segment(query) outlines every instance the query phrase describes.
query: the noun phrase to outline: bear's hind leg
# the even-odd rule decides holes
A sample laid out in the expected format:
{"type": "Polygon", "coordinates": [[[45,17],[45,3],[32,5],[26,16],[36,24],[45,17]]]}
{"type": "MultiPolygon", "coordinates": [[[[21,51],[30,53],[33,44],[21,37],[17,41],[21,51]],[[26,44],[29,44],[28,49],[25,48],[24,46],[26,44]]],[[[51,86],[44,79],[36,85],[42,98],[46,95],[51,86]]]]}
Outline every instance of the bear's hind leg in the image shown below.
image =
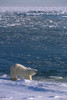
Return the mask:
{"type": "Polygon", "coordinates": [[[13,72],[11,72],[11,79],[13,80],[17,80],[17,75],[13,72]]]}
{"type": "Polygon", "coordinates": [[[17,80],[17,76],[15,70],[11,69],[11,79],[13,80],[17,80]]]}
{"type": "Polygon", "coordinates": [[[17,76],[14,76],[10,78],[15,81],[16,80],[18,79],[17,76]]]}

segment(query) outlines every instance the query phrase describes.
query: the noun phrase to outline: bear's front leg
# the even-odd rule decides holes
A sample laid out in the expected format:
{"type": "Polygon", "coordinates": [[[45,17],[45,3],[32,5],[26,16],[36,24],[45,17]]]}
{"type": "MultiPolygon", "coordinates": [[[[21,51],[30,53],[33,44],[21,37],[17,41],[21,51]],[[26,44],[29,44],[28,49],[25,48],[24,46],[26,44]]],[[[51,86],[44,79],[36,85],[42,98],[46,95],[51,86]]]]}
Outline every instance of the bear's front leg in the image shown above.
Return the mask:
{"type": "Polygon", "coordinates": [[[23,78],[30,80],[32,80],[32,77],[30,76],[26,76],[23,78]]]}
{"type": "Polygon", "coordinates": [[[32,76],[29,76],[29,80],[32,80],[32,76]]]}

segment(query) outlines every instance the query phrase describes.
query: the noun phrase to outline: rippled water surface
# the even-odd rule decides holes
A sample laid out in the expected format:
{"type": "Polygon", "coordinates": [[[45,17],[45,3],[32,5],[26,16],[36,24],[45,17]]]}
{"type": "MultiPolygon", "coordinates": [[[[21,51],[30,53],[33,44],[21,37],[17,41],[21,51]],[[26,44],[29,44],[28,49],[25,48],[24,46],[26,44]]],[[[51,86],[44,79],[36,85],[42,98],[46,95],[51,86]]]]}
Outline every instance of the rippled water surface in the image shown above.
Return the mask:
{"type": "Polygon", "coordinates": [[[36,10],[38,9],[34,9],[30,10],[31,9],[22,10],[21,8],[17,9],[10,9],[0,8],[1,9],[0,12],[0,74],[8,74],[9,76],[10,71],[10,67],[12,64],[19,63],[24,65],[28,67],[35,68],[39,71],[38,72],[35,78],[41,79],[42,78],[54,78],[56,79],[57,77],[61,78],[66,79],[67,75],[67,14],[66,10],[67,8],[60,8],[59,10],[56,8],[49,9],[43,8],[36,10]]]}

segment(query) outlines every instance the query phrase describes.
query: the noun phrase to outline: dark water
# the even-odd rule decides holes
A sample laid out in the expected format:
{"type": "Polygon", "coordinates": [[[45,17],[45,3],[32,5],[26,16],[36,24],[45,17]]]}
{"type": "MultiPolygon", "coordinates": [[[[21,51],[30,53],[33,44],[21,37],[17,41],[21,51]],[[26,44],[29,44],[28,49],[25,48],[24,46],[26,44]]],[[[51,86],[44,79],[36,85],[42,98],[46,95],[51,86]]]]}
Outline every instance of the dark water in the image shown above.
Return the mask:
{"type": "Polygon", "coordinates": [[[1,11],[0,14],[0,75],[5,74],[10,75],[10,67],[12,64],[19,63],[28,67],[35,68],[38,70],[38,74],[34,77],[39,79],[44,78],[53,78],[53,76],[66,78],[67,76],[67,14],[65,11],[64,13],[60,10],[59,12],[54,10],[52,11],[15,11],[1,11]]]}

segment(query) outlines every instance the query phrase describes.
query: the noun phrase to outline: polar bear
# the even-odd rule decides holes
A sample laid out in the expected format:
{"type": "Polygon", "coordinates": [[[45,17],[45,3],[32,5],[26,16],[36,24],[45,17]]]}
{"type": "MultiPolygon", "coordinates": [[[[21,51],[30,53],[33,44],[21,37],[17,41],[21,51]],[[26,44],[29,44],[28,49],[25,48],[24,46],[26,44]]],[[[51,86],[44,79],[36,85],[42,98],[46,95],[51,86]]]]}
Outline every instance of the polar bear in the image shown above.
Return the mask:
{"type": "Polygon", "coordinates": [[[21,76],[26,79],[32,80],[32,76],[36,74],[37,70],[35,69],[29,68],[24,66],[20,64],[16,64],[10,67],[12,68],[10,69],[11,73],[11,79],[13,80],[17,80],[18,78],[16,77],[21,76]]]}

